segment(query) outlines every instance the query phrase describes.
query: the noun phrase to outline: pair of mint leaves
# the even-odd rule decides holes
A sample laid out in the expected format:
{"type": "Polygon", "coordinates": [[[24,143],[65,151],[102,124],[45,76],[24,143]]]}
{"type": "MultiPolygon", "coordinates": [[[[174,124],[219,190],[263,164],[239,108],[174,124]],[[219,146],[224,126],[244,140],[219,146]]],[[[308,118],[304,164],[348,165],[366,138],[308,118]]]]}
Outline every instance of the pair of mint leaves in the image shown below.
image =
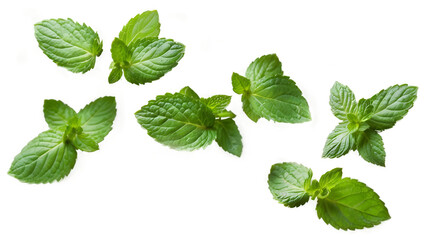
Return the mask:
{"type": "Polygon", "coordinates": [[[417,92],[418,88],[414,86],[402,85],[395,85],[379,92],[369,99],[360,99],[357,103],[354,93],[346,86],[337,81],[331,89],[330,100],[331,110],[336,117],[342,121],[328,136],[323,152],[323,157],[332,158],[337,158],[346,154],[351,150],[357,150],[363,159],[371,163],[381,166],[385,166],[385,153],[383,141],[379,132],[391,128],[408,113],[409,109],[413,107],[414,102],[417,97],[417,92]]]}
{"type": "Polygon", "coordinates": [[[369,228],[379,224],[383,221],[390,219],[390,215],[384,203],[380,198],[373,190],[363,183],[355,179],[347,178],[342,178],[342,168],[336,168],[323,174],[319,180],[312,180],[313,175],[312,170],[300,164],[287,162],[273,165],[268,180],[269,187],[274,199],[288,207],[298,207],[308,202],[310,198],[313,200],[318,199],[316,209],[318,218],[323,219],[325,223],[332,225],[335,229],[351,230],[369,228]]]}
{"type": "Polygon", "coordinates": [[[94,101],[87,105],[77,113],[71,108],[63,102],[56,100],[45,100],[44,105],[44,113],[45,119],[50,129],[41,133],[27,144],[15,158],[9,170],[9,174],[23,182],[32,183],[48,183],[60,180],[69,174],[75,164],[77,156],[77,149],[88,152],[92,152],[99,149],[99,143],[103,141],[107,134],[111,131],[113,122],[116,115],[116,103],[114,97],[103,97],[94,101]]]}
{"type": "MultiPolygon", "coordinates": [[[[113,61],[111,65],[111,72],[108,78],[109,83],[117,82],[122,76],[124,71],[124,76],[130,83],[141,84],[151,82],[160,78],[176,66],[184,54],[185,46],[170,39],[159,39],[160,27],[158,11],[147,11],[134,17],[124,26],[119,35],[112,43],[111,50],[113,61]]],[[[80,72],[84,73],[94,68],[97,56],[101,56],[103,44],[97,33],[91,28],[85,24],[80,24],[70,19],[49,19],[35,24],[35,35],[40,47],[46,55],[58,65],[76,73],[80,72]]]]}

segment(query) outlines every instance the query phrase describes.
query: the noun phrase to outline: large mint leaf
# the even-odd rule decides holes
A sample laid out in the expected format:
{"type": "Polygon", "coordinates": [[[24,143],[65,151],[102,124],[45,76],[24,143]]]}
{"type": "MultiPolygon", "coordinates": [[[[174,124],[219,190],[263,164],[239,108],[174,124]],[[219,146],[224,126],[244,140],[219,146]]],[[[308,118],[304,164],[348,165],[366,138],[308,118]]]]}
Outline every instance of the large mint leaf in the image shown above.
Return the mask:
{"type": "Polygon", "coordinates": [[[306,203],[309,199],[309,195],[305,189],[305,181],[312,178],[312,171],[304,166],[300,164],[294,163],[282,163],[280,164],[274,164],[271,169],[268,179],[269,188],[274,198],[275,199],[286,206],[291,207],[297,207],[302,205],[306,203]]]}
{"type": "Polygon", "coordinates": [[[367,161],[380,166],[385,166],[385,159],[386,155],[382,138],[375,130],[368,130],[362,133],[361,134],[361,139],[357,149],[358,149],[359,154],[367,161]]]}
{"type": "Polygon", "coordinates": [[[390,128],[395,125],[396,122],[404,117],[408,113],[409,109],[413,107],[414,102],[417,97],[417,92],[418,88],[413,86],[409,86],[405,84],[403,85],[395,85],[385,90],[381,91],[370,99],[374,107],[373,114],[367,122],[373,129],[380,130],[384,130],[390,128]]]}
{"type": "Polygon", "coordinates": [[[259,80],[263,78],[268,78],[273,77],[279,75],[283,75],[282,66],[282,65],[278,58],[276,54],[271,54],[269,55],[265,55],[259,58],[258,58],[250,64],[246,71],[246,77],[252,81],[253,82],[259,80]]]}
{"type": "Polygon", "coordinates": [[[35,36],[39,44],[39,46],[47,56],[59,66],[64,67],[71,71],[76,73],[78,72],[85,73],[94,67],[96,59],[102,52],[102,43],[99,38],[98,34],[85,24],[81,25],[70,19],[52,19],[39,22],[34,26],[35,32],[35,36]]]}
{"type": "Polygon", "coordinates": [[[129,66],[124,68],[124,74],[126,79],[130,82],[136,84],[144,84],[158,79],[163,76],[178,64],[179,60],[183,57],[185,49],[184,45],[169,39],[165,39],[147,38],[148,39],[143,39],[136,42],[130,46],[131,57],[129,61],[129,66]]]}
{"type": "Polygon", "coordinates": [[[216,141],[221,148],[230,153],[239,157],[241,156],[243,146],[242,143],[242,138],[239,131],[237,126],[234,120],[230,118],[226,119],[220,120],[216,120],[215,124],[215,128],[217,131],[217,136],[216,141]]]}
{"type": "Polygon", "coordinates": [[[319,218],[323,220],[337,229],[351,230],[360,229],[367,227],[372,227],[379,224],[383,221],[390,219],[390,216],[387,209],[376,193],[370,188],[364,184],[354,179],[345,178],[340,181],[331,190],[330,194],[325,199],[318,199],[316,210],[319,218]]]}
{"type": "MultiPolygon", "coordinates": [[[[251,88],[251,93],[243,94],[243,102],[243,107],[246,113],[251,111],[256,113],[252,115],[263,117],[268,120],[272,120],[277,122],[296,123],[300,123],[308,121],[311,119],[308,104],[299,88],[296,85],[288,76],[276,76],[269,78],[263,78],[252,83],[251,88]],[[249,106],[244,106],[248,104],[249,106]]],[[[252,120],[254,119],[247,114],[252,120]]]]}
{"type": "Polygon", "coordinates": [[[172,148],[180,150],[193,150],[206,147],[211,144],[216,137],[216,130],[214,129],[215,117],[210,109],[199,101],[191,97],[186,96],[180,93],[171,94],[167,94],[159,96],[154,100],[149,101],[148,105],[143,106],[140,110],[135,113],[138,123],[147,130],[149,135],[159,142],[172,148]]]}
{"type": "Polygon", "coordinates": [[[323,151],[323,158],[337,158],[342,156],[346,154],[356,146],[356,140],[352,133],[347,127],[347,123],[340,123],[329,135],[326,141],[323,151]]]}
{"type": "Polygon", "coordinates": [[[49,128],[54,129],[66,127],[70,122],[71,120],[77,116],[76,112],[70,107],[61,101],[57,100],[45,100],[43,110],[45,119],[48,124],[49,128]]]}
{"type": "Polygon", "coordinates": [[[63,141],[63,132],[56,130],[49,130],[42,133],[27,144],[15,158],[8,173],[23,182],[32,183],[47,183],[60,180],[69,174],[75,163],[77,155],[75,148],[69,143],[63,141]]]}
{"type": "Polygon", "coordinates": [[[355,96],[351,90],[346,86],[338,82],[335,82],[335,83],[331,89],[330,94],[330,99],[329,103],[331,107],[331,109],[334,115],[341,120],[347,120],[347,114],[353,113],[357,105],[356,101],[355,96]]]}
{"type": "Polygon", "coordinates": [[[116,115],[116,102],[114,97],[102,97],[92,102],[79,111],[78,115],[80,122],[80,127],[83,129],[83,133],[88,135],[86,136],[99,144],[112,129],[112,125],[116,115]]]}
{"type": "Polygon", "coordinates": [[[123,28],[119,34],[119,38],[127,45],[129,45],[133,42],[148,37],[158,37],[160,30],[159,16],[157,10],[147,11],[143,13],[138,15],[131,19],[129,21],[123,28]]]}

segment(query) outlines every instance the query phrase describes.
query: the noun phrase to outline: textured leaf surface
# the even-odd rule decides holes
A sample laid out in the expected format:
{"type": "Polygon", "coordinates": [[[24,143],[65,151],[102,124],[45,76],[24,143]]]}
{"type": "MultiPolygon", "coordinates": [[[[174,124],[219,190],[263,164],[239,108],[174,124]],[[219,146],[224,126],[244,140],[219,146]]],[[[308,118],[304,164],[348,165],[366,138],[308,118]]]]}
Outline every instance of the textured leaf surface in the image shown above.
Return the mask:
{"type": "Polygon", "coordinates": [[[320,187],[326,187],[329,189],[333,188],[342,178],[342,168],[335,168],[331,170],[322,175],[319,182],[320,187]]]}
{"type": "Polygon", "coordinates": [[[80,120],[80,125],[83,130],[83,133],[87,134],[88,137],[92,139],[99,144],[112,129],[112,125],[116,115],[116,102],[114,97],[102,97],[92,102],[79,111],[78,116],[80,120]]]}
{"type": "Polygon", "coordinates": [[[87,134],[82,133],[77,135],[76,135],[74,139],[73,138],[72,143],[77,149],[88,152],[93,152],[99,150],[99,147],[97,142],[89,137],[87,134]]]}
{"type": "Polygon", "coordinates": [[[75,148],[69,143],[63,143],[63,131],[49,130],[42,133],[37,137],[28,143],[15,158],[9,171],[9,174],[23,182],[32,183],[47,183],[60,180],[69,174],[73,167],[74,167],[77,155],[75,148]]]}
{"type": "Polygon", "coordinates": [[[351,90],[346,86],[338,82],[335,82],[335,83],[331,89],[330,94],[330,99],[329,103],[331,107],[331,109],[334,115],[341,120],[345,120],[347,119],[346,115],[350,113],[353,113],[357,105],[356,101],[355,96],[351,90]]]}
{"type": "Polygon", "coordinates": [[[108,82],[111,84],[116,82],[120,80],[123,74],[123,72],[121,68],[119,67],[113,67],[113,69],[112,69],[108,78],[108,82]]]}
{"type": "Polygon", "coordinates": [[[250,80],[234,72],[232,76],[232,79],[233,91],[238,94],[242,94],[245,92],[250,90],[250,80]]]}
{"type": "Polygon", "coordinates": [[[329,135],[326,141],[323,151],[323,158],[337,158],[342,156],[346,154],[356,146],[356,142],[354,137],[349,130],[346,123],[340,123],[329,135]]]}
{"type": "Polygon", "coordinates": [[[409,86],[405,84],[403,85],[396,85],[382,91],[375,95],[370,99],[374,107],[373,114],[367,123],[373,128],[377,130],[384,130],[390,128],[395,125],[396,122],[404,117],[408,113],[409,109],[413,107],[414,102],[417,97],[417,92],[418,88],[413,86],[409,86]]]}
{"type": "Polygon", "coordinates": [[[362,134],[362,138],[361,142],[358,147],[358,151],[361,156],[367,161],[380,166],[385,166],[385,159],[386,155],[382,138],[376,131],[372,130],[367,130],[362,134]]]}
{"type": "Polygon", "coordinates": [[[291,207],[297,207],[302,205],[306,203],[309,199],[309,194],[305,191],[304,184],[307,179],[311,179],[312,175],[312,171],[304,166],[296,163],[282,163],[280,164],[274,164],[271,169],[268,182],[270,190],[275,199],[286,206],[291,207]]]}
{"type": "Polygon", "coordinates": [[[43,110],[45,119],[48,124],[49,128],[54,129],[65,127],[71,120],[77,116],[76,112],[70,107],[61,101],[57,100],[45,100],[43,110]]]}
{"type": "Polygon", "coordinates": [[[115,38],[112,43],[111,46],[111,53],[113,61],[120,64],[125,65],[125,64],[129,59],[131,54],[127,46],[124,42],[117,38],[115,38]]]}
{"type": "Polygon", "coordinates": [[[227,118],[229,119],[220,120],[216,120],[215,124],[215,128],[217,131],[217,136],[216,141],[220,147],[221,147],[226,151],[230,153],[239,157],[241,156],[243,146],[242,143],[242,138],[235,122],[233,119],[227,118]]]}
{"type": "Polygon", "coordinates": [[[231,96],[223,95],[214,95],[214,96],[207,98],[202,98],[199,100],[212,110],[213,114],[215,115],[224,111],[226,107],[230,104],[231,100],[231,96]]]}
{"type": "Polygon", "coordinates": [[[192,90],[189,86],[185,86],[187,87],[182,88],[180,91],[181,94],[185,95],[194,99],[199,100],[200,98],[196,92],[192,90]]]}
{"type": "Polygon", "coordinates": [[[96,59],[102,52],[102,43],[99,38],[98,34],[85,24],[81,25],[70,19],[50,19],[35,24],[35,36],[39,44],[39,46],[47,56],[59,66],[64,67],[71,71],[76,73],[79,72],[85,73],[94,67],[96,59]]]}
{"type": "Polygon", "coordinates": [[[379,224],[383,221],[390,219],[390,216],[387,209],[376,193],[370,188],[364,184],[354,179],[344,178],[333,188],[327,198],[323,199],[318,199],[316,210],[319,218],[323,220],[337,229],[351,230],[360,229],[367,227],[372,227],[379,224]]]}
{"type": "Polygon", "coordinates": [[[149,38],[147,39],[143,39],[136,42],[130,47],[131,56],[128,67],[124,68],[124,75],[129,82],[136,84],[142,84],[156,80],[163,76],[178,64],[178,61],[184,56],[185,46],[182,44],[169,39],[163,39],[149,38]]]}
{"type": "Polygon", "coordinates": [[[268,78],[273,77],[279,75],[283,75],[282,66],[282,65],[278,58],[276,54],[271,54],[269,55],[265,55],[259,58],[258,58],[250,64],[246,71],[246,77],[252,81],[253,82],[254,82],[263,78],[268,78]]]}
{"type": "Polygon", "coordinates": [[[119,34],[119,38],[127,45],[129,45],[133,42],[148,37],[158,37],[160,30],[159,16],[157,10],[147,11],[143,13],[138,15],[131,19],[129,21],[123,28],[119,34]]]}
{"type": "Polygon", "coordinates": [[[172,148],[180,150],[193,150],[205,147],[211,144],[216,137],[216,131],[214,128],[215,118],[211,110],[206,106],[200,102],[192,98],[179,93],[158,96],[155,100],[149,101],[148,105],[142,107],[135,115],[139,123],[147,130],[149,135],[159,142],[172,148]]]}

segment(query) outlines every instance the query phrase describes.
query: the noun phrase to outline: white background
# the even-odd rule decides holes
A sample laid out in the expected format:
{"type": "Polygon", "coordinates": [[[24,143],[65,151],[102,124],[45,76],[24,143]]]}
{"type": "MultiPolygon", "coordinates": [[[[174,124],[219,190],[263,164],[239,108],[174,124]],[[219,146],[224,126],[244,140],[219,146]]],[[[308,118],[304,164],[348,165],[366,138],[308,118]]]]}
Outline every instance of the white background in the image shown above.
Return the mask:
{"type": "Polygon", "coordinates": [[[424,238],[426,207],[425,175],[426,169],[425,146],[426,68],[426,6],[420,1],[240,1],[123,1],[74,1],[3,1],[0,13],[1,26],[0,149],[0,239],[72,240],[79,239],[279,239],[383,239],[387,237],[424,238]],[[116,96],[118,112],[112,131],[100,145],[100,150],[94,153],[78,152],[78,160],[71,174],[61,182],[43,185],[25,184],[9,176],[7,172],[14,157],[29,141],[47,128],[42,111],[43,99],[60,99],[77,110],[97,98],[106,95],[116,96]],[[314,200],[296,209],[285,208],[273,199],[268,189],[267,178],[271,165],[285,161],[299,162],[312,169],[316,178],[331,168],[343,167],[344,176],[358,179],[374,189],[386,204],[393,218],[374,228],[354,231],[338,231],[317,218],[314,200]],[[214,143],[203,151],[178,152],[153,141],[137,123],[133,114],[155,96],[168,92],[175,92],[188,84],[204,98],[216,94],[226,94],[234,96],[229,109],[238,115],[236,120],[243,138],[244,147],[241,159],[226,153],[214,143]],[[328,103],[330,89],[335,81],[349,85],[358,98],[366,98],[391,85],[405,83],[419,87],[418,98],[408,115],[393,128],[382,133],[387,155],[385,168],[366,163],[355,151],[338,159],[321,159],[322,149],[328,134],[339,121],[331,113],[328,103]],[[145,10],[159,10],[162,37],[172,38],[186,45],[186,53],[180,64],[160,80],[141,86],[132,85],[123,79],[111,86],[107,81],[111,59],[110,44],[130,18],[145,10]],[[275,52],[283,63],[284,73],[296,81],[309,103],[313,121],[308,123],[292,125],[261,120],[257,123],[251,122],[242,111],[240,97],[232,92],[231,72],[243,74],[252,59],[275,52]],[[104,50],[94,69],[85,74],[75,74],[57,66],[41,52],[34,36],[33,24],[44,19],[68,17],[87,24],[97,31],[104,42],[104,50]]]}

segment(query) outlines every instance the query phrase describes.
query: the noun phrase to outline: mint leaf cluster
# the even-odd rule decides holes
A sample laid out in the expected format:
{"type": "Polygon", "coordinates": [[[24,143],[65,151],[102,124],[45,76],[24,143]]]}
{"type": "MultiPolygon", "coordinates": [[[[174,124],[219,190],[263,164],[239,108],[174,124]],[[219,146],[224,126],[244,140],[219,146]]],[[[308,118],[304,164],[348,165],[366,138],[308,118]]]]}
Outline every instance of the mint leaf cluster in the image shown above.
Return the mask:
{"type": "Polygon", "coordinates": [[[379,224],[383,221],[390,219],[390,216],[384,202],[380,198],[373,190],[363,183],[355,179],[347,178],[342,178],[342,168],[336,168],[323,174],[319,180],[312,180],[312,170],[300,164],[284,162],[272,166],[268,181],[269,187],[274,199],[288,207],[299,207],[310,200],[318,199],[316,207],[318,218],[323,219],[325,223],[332,225],[335,229],[351,230],[369,228],[379,224]]]}
{"type": "Polygon", "coordinates": [[[235,114],[225,109],[231,101],[231,96],[221,95],[217,95],[207,98],[201,98],[189,87],[184,87],[180,92],[172,94],[168,92],[164,95],[157,96],[155,100],[152,100],[135,113],[136,118],[139,124],[148,131],[148,135],[155,139],[158,142],[178,150],[186,150],[190,151],[201,148],[205,148],[215,140],[224,150],[239,157],[242,152],[242,138],[234,120],[235,114]]]}
{"type": "Polygon", "coordinates": [[[311,119],[308,103],[297,86],[295,82],[288,77],[283,75],[282,65],[275,53],[258,58],[250,64],[246,71],[245,77],[234,72],[232,76],[232,83],[234,92],[242,95],[243,110],[250,119],[256,122],[262,117],[268,120],[272,120],[276,122],[295,123],[300,123],[310,121],[311,119]]]}
{"type": "Polygon", "coordinates": [[[183,57],[185,49],[184,45],[169,39],[158,38],[160,31],[160,26],[158,12],[154,11],[147,11],[132,18],[123,28],[119,34],[119,37],[114,39],[111,46],[111,51],[113,62],[111,65],[111,72],[108,79],[109,83],[114,83],[121,79],[123,72],[127,81],[134,84],[143,84],[151,82],[160,78],[163,76],[178,64],[179,60],[183,57]]]}
{"type": "Polygon", "coordinates": [[[48,57],[59,66],[64,67],[70,71],[76,73],[84,73],[95,67],[96,57],[101,55],[102,51],[102,41],[100,41],[98,34],[91,28],[85,24],[80,24],[68,18],[69,19],[55,19],[45,20],[35,24],[34,26],[35,32],[35,36],[39,44],[39,46],[48,57]]]}
{"type": "Polygon", "coordinates": [[[61,180],[70,173],[75,164],[77,156],[77,149],[88,152],[92,152],[99,149],[99,144],[112,129],[112,125],[116,115],[116,103],[114,97],[102,97],[87,105],[77,113],[66,104],[58,100],[45,100],[44,105],[44,113],[45,119],[50,129],[45,131],[29,142],[15,158],[9,170],[9,174],[23,182],[30,183],[48,183],[61,180]]]}
{"type": "Polygon", "coordinates": [[[323,152],[323,157],[330,158],[337,158],[346,154],[351,150],[357,150],[363,159],[371,163],[381,166],[385,166],[385,157],[386,155],[382,138],[379,134],[379,132],[393,127],[397,121],[402,119],[413,105],[417,97],[417,87],[405,85],[395,85],[386,89],[381,91],[369,99],[360,99],[357,103],[354,93],[346,86],[336,81],[331,90],[330,99],[330,104],[332,112],[338,119],[343,120],[337,126],[329,135],[325,144],[323,152]]]}

